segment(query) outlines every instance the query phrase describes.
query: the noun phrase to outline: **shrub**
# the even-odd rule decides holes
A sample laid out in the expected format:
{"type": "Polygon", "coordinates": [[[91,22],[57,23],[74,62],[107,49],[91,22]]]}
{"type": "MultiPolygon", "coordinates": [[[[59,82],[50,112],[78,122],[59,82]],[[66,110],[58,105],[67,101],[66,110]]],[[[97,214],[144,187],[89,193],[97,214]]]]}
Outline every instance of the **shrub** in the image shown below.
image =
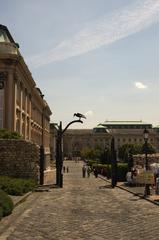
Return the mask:
{"type": "Polygon", "coordinates": [[[18,196],[23,195],[23,194],[33,190],[36,186],[37,184],[35,180],[33,179],[29,179],[15,178],[4,176],[0,176],[0,188],[10,195],[16,195],[18,196]]]}
{"type": "Polygon", "coordinates": [[[118,181],[126,181],[126,174],[128,170],[128,165],[125,163],[120,163],[118,164],[117,173],[118,177],[118,181]]]}
{"type": "Polygon", "coordinates": [[[2,190],[0,188],[0,210],[1,218],[3,215],[3,217],[8,215],[12,213],[13,207],[13,202],[11,198],[2,190]]]}
{"type": "Polygon", "coordinates": [[[107,164],[100,164],[94,163],[93,165],[92,163],[92,168],[96,168],[99,174],[103,174],[102,175],[107,177],[109,179],[111,176],[111,166],[107,164]]]}
{"type": "MultiPolygon", "coordinates": [[[[92,168],[96,168],[99,174],[103,174],[102,175],[107,177],[108,179],[111,178],[111,165],[105,164],[106,165],[98,164],[92,164],[92,168]]],[[[126,181],[126,174],[128,170],[128,167],[126,163],[118,163],[117,166],[117,180],[120,181],[126,181]]]]}
{"type": "Polygon", "coordinates": [[[95,164],[97,164],[97,161],[95,160],[89,160],[88,159],[87,164],[91,167],[95,164]]]}
{"type": "Polygon", "coordinates": [[[15,132],[9,132],[8,130],[4,129],[0,129],[0,139],[21,139],[21,137],[19,133],[15,132]]]}

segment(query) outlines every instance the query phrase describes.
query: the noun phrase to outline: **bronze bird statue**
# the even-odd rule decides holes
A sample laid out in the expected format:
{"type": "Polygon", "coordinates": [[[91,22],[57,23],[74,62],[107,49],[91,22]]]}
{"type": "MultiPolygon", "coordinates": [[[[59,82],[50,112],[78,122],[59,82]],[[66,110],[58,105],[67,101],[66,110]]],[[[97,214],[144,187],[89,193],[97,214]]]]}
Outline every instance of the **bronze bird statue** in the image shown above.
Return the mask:
{"type": "Polygon", "coordinates": [[[80,118],[85,118],[86,120],[86,118],[83,114],[79,113],[74,113],[73,117],[75,117],[75,116],[79,118],[80,121],[82,119],[80,118]]]}

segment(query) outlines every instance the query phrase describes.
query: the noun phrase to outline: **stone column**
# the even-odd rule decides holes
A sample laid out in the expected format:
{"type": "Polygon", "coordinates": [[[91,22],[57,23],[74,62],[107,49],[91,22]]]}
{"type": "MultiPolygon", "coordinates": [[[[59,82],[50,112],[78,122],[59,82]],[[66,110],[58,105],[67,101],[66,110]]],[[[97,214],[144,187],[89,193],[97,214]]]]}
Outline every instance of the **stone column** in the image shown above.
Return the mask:
{"type": "Polygon", "coordinates": [[[15,100],[15,90],[14,75],[13,71],[9,71],[8,73],[8,77],[5,86],[5,122],[4,127],[11,131],[14,131],[14,124],[16,120],[14,117],[15,115],[15,107],[16,109],[15,100]]]}
{"type": "Polygon", "coordinates": [[[20,85],[20,105],[19,103],[20,109],[20,133],[22,136],[22,103],[23,95],[22,82],[20,85]]]}
{"type": "Polygon", "coordinates": [[[17,94],[17,82],[15,82],[15,91],[14,104],[15,105],[14,112],[14,131],[16,131],[16,121],[17,115],[16,114],[16,110],[17,102],[16,104],[17,94]]]}
{"type": "Polygon", "coordinates": [[[25,88],[24,92],[25,96],[24,94],[25,100],[24,113],[24,120],[25,128],[24,135],[24,139],[27,139],[27,89],[25,88]]]}
{"type": "Polygon", "coordinates": [[[28,98],[29,104],[29,112],[28,110],[29,117],[29,137],[28,135],[30,141],[31,139],[31,97],[30,93],[28,98]]]}

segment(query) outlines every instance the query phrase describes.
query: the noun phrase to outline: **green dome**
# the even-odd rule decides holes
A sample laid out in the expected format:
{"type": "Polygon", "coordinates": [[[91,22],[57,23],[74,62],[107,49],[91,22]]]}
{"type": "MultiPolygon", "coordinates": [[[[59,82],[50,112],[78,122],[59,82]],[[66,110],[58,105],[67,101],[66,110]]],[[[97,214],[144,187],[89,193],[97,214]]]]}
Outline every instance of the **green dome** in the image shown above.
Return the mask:
{"type": "Polygon", "coordinates": [[[108,128],[102,125],[98,124],[94,129],[93,127],[93,132],[96,133],[107,133],[107,130],[108,128]]]}

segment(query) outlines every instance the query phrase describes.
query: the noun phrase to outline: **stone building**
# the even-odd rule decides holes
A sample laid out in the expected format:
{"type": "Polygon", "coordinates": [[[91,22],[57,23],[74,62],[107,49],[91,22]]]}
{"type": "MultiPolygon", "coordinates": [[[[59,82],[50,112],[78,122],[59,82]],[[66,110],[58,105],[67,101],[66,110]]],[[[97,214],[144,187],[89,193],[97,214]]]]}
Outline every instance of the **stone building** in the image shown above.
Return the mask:
{"type": "Polygon", "coordinates": [[[102,124],[100,124],[96,127],[92,129],[68,129],[64,135],[63,144],[64,157],[69,157],[80,156],[80,152],[84,149],[82,148],[99,146],[100,148],[104,150],[107,145],[110,145],[110,143],[112,136],[113,136],[115,140],[115,144],[117,151],[120,146],[121,146],[128,143],[129,144],[140,144],[144,143],[143,134],[144,128],[148,129],[149,133],[149,141],[157,150],[158,152],[159,148],[159,144],[158,127],[153,129],[152,124],[141,122],[143,121],[106,121],[102,124]]]}
{"type": "Polygon", "coordinates": [[[28,68],[21,54],[20,53],[18,44],[14,40],[6,26],[0,25],[0,129],[4,128],[10,131],[15,131],[19,133],[25,140],[33,142],[39,146],[43,145],[45,152],[45,169],[49,168],[50,148],[50,119],[51,111],[47,103],[44,99],[44,96],[41,91],[36,85],[31,73],[28,68]]]}

